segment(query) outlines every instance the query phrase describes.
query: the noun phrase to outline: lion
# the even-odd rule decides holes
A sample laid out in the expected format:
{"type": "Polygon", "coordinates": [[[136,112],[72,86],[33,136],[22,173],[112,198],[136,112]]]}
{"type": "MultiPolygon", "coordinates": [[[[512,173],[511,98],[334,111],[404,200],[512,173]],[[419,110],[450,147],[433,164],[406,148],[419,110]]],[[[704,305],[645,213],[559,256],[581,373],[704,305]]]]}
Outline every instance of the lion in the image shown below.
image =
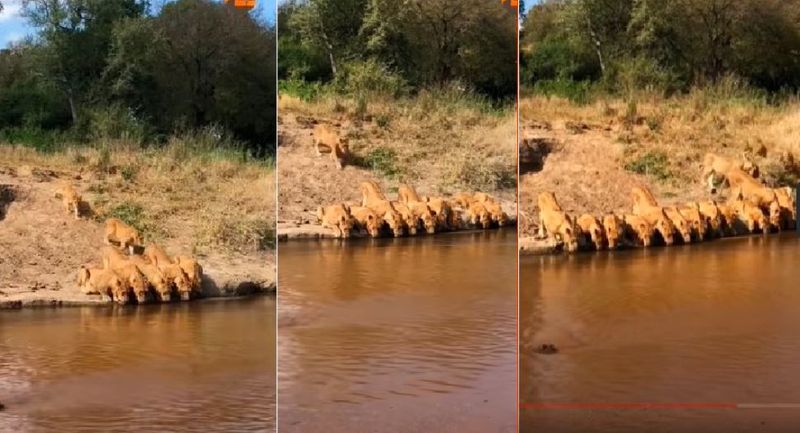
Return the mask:
{"type": "Polygon", "coordinates": [[[710,194],[715,194],[719,186],[722,186],[730,182],[729,173],[733,170],[740,170],[755,178],[759,177],[759,170],[757,166],[748,160],[743,163],[738,163],[733,160],[711,153],[707,153],[704,158],[703,164],[702,177],[703,183],[707,182],[710,194]]]}
{"type": "Polygon", "coordinates": [[[390,202],[391,206],[398,212],[402,219],[404,225],[407,230],[409,235],[413,236],[417,234],[418,229],[419,225],[419,221],[415,214],[412,212],[410,207],[404,203],[396,202],[390,202]]]}
{"type": "Polygon", "coordinates": [[[151,242],[146,246],[144,251],[144,255],[147,259],[151,263],[160,269],[165,267],[174,263],[173,260],[166,252],[162,247],[155,243],[151,242]]]}
{"type": "Polygon", "coordinates": [[[354,220],[350,212],[350,208],[345,204],[341,203],[324,207],[319,207],[317,211],[317,217],[324,227],[330,228],[334,231],[337,238],[350,238],[354,224],[354,220]]]}
{"type": "Polygon", "coordinates": [[[739,221],[733,208],[734,207],[727,203],[718,203],[717,207],[719,210],[721,219],[723,222],[727,233],[731,235],[735,235],[739,234],[738,228],[739,224],[737,224],[739,221]]]}
{"type": "Polygon", "coordinates": [[[368,207],[378,214],[393,233],[395,237],[399,237],[403,235],[404,231],[404,226],[403,217],[385,196],[375,181],[365,181],[360,184],[360,189],[362,196],[361,207],[368,207]]]}
{"type": "Polygon", "coordinates": [[[641,243],[643,247],[648,247],[652,245],[654,235],[655,231],[652,225],[650,225],[646,219],[639,215],[625,214],[623,217],[623,229],[627,239],[631,234],[635,239],[633,243],[636,244],[641,243]]]}
{"type": "Polygon", "coordinates": [[[769,234],[770,224],[760,207],[748,200],[735,200],[729,203],[737,219],[743,223],[746,226],[749,233],[754,233],[757,228],[761,230],[763,234],[769,234]]]}
{"type": "Polygon", "coordinates": [[[667,215],[663,208],[655,207],[651,207],[644,210],[638,209],[641,213],[634,212],[634,215],[640,216],[655,232],[659,233],[664,242],[665,245],[670,246],[674,244],[674,234],[677,230],[672,221],[667,215]]]}
{"type": "Polygon", "coordinates": [[[425,202],[413,201],[406,204],[412,213],[422,224],[428,234],[435,234],[437,226],[437,221],[434,214],[425,202]]]}
{"type": "Polygon", "coordinates": [[[381,233],[382,219],[378,215],[378,214],[371,209],[366,207],[356,206],[352,206],[350,210],[353,217],[359,226],[365,230],[371,237],[375,238],[379,237],[381,233]]]}
{"type": "Polygon", "coordinates": [[[112,247],[105,247],[103,250],[103,265],[104,269],[111,270],[117,273],[123,284],[127,286],[136,297],[138,303],[143,303],[147,301],[148,287],[145,277],[135,264],[126,259],[119,251],[112,247]]]}
{"type": "Polygon", "coordinates": [[[537,200],[537,204],[540,209],[547,209],[553,211],[563,211],[556,198],[553,192],[543,192],[538,195],[537,200]]]}
{"type": "Polygon", "coordinates": [[[155,292],[161,302],[168,302],[171,300],[172,288],[170,283],[159,269],[141,256],[133,256],[128,260],[132,263],[135,264],[145,277],[148,283],[155,292]]]}
{"type": "Polygon", "coordinates": [[[696,236],[699,242],[705,239],[708,232],[708,220],[701,214],[698,202],[690,202],[685,204],[685,206],[678,209],[678,213],[687,221],[692,231],[696,236]]]}
{"type": "Polygon", "coordinates": [[[413,187],[405,184],[398,187],[398,201],[403,203],[422,202],[419,196],[413,187]]]}
{"type": "Polygon", "coordinates": [[[623,224],[619,217],[615,214],[611,213],[604,216],[602,222],[603,229],[606,235],[607,244],[609,249],[615,249],[620,245],[620,241],[623,236],[623,224]]]}
{"type": "Polygon", "coordinates": [[[543,192],[538,195],[539,215],[540,220],[539,231],[539,236],[544,237],[550,232],[557,241],[562,241],[568,252],[574,252],[578,250],[577,233],[575,225],[571,218],[564,212],[558,204],[553,193],[549,192],[543,192]]]}
{"type": "Polygon", "coordinates": [[[664,212],[672,223],[675,229],[681,237],[684,243],[692,243],[692,228],[690,224],[684,216],[679,211],[676,207],[663,207],[664,212]]]}
{"type": "Polygon", "coordinates": [[[187,256],[177,256],[175,262],[181,269],[188,278],[188,281],[191,289],[191,293],[197,295],[201,294],[202,279],[203,271],[202,267],[195,258],[187,256]]]}
{"type": "Polygon", "coordinates": [[[739,169],[731,169],[726,175],[730,184],[733,189],[731,195],[734,199],[739,198],[750,200],[754,204],[760,207],[766,207],[772,202],[777,200],[776,192],[772,189],[763,185],[747,173],[739,169]]]}
{"type": "Polygon", "coordinates": [[[142,240],[138,231],[117,218],[111,218],[105,221],[105,232],[104,241],[107,245],[111,245],[113,242],[117,242],[123,250],[129,250],[129,254],[133,255],[136,247],[142,245],[142,240]]]}
{"type": "Polygon", "coordinates": [[[601,250],[605,243],[605,234],[602,226],[599,220],[591,214],[584,214],[576,219],[577,225],[583,233],[588,234],[596,250],[601,250]]]}
{"type": "Polygon", "coordinates": [[[458,228],[452,224],[452,220],[453,210],[449,202],[445,198],[431,197],[426,197],[425,201],[436,219],[439,230],[448,230],[458,228]]]}
{"type": "Polygon", "coordinates": [[[330,153],[332,158],[336,164],[337,168],[341,170],[350,158],[349,143],[347,138],[341,136],[330,125],[320,124],[313,129],[314,142],[314,146],[317,156],[322,156],[323,153],[330,153]]]}
{"type": "Polygon", "coordinates": [[[371,205],[376,204],[380,202],[388,202],[388,200],[377,183],[374,181],[365,181],[360,184],[360,190],[362,197],[362,201],[361,206],[373,208],[371,205]]]}
{"type": "Polygon", "coordinates": [[[81,215],[81,207],[82,199],[80,195],[70,183],[64,183],[55,194],[55,198],[61,198],[63,204],[67,213],[74,215],[75,219],[80,219],[81,215]]]}
{"type": "Polygon", "coordinates": [[[78,284],[83,294],[94,294],[107,295],[114,301],[120,304],[125,304],[129,301],[128,292],[128,288],[117,274],[111,270],[99,268],[91,268],[83,266],[78,270],[78,284]]]}
{"type": "Polygon", "coordinates": [[[785,229],[790,229],[794,227],[796,223],[796,210],[797,212],[796,203],[794,198],[793,189],[790,187],[782,187],[774,189],[777,199],[783,217],[782,220],[785,229]]]}
{"type": "Polygon", "coordinates": [[[452,202],[463,209],[468,209],[470,204],[474,201],[473,194],[466,192],[459,192],[452,197],[452,202]]]}
{"type": "Polygon", "coordinates": [[[467,211],[470,224],[475,227],[480,227],[484,229],[490,228],[492,223],[492,219],[488,210],[484,204],[478,201],[472,201],[468,206],[466,210],[467,211]]]}
{"type": "Polygon", "coordinates": [[[707,220],[709,232],[712,236],[720,237],[724,235],[725,224],[723,216],[716,202],[712,200],[696,203],[699,213],[707,220]]]}
{"type": "Polygon", "coordinates": [[[189,278],[180,266],[176,263],[172,263],[159,268],[166,280],[174,286],[181,300],[184,301],[190,300],[193,289],[189,278]]]}

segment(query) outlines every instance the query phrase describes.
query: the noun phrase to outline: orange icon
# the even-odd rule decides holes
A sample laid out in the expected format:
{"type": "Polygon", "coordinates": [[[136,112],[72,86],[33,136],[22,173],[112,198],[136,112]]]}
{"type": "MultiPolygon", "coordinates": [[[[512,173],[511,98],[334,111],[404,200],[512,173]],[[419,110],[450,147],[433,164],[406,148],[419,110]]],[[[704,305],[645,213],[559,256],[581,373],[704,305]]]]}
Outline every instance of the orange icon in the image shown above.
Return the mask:
{"type": "Polygon", "coordinates": [[[249,10],[253,9],[256,5],[256,0],[224,0],[225,4],[233,5],[235,8],[249,10]]]}
{"type": "Polygon", "coordinates": [[[509,3],[511,7],[518,7],[519,5],[519,0],[501,0],[501,4],[506,4],[507,2],[509,3]]]}

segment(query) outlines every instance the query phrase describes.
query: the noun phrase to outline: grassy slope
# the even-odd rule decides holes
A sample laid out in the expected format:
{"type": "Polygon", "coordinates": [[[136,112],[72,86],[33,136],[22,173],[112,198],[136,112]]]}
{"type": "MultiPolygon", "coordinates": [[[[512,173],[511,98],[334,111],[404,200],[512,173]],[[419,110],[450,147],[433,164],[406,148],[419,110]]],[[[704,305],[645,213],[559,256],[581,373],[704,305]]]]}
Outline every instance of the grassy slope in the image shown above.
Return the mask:
{"type": "Polygon", "coordinates": [[[715,99],[702,92],[695,92],[686,96],[667,99],[656,97],[641,97],[634,106],[619,100],[604,100],[588,105],[577,105],[558,98],[530,97],[523,99],[520,106],[521,139],[542,138],[553,140],[557,149],[547,157],[542,171],[523,173],[520,183],[520,229],[523,235],[532,235],[538,221],[535,201],[538,193],[545,190],[554,192],[566,211],[576,215],[585,212],[597,214],[630,209],[629,191],[632,186],[642,184],[651,187],[659,200],[665,203],[712,198],[704,189],[700,180],[702,159],[707,151],[741,159],[746,152],[760,167],[764,181],[772,185],[785,184],[798,174],[798,168],[789,155],[800,155],[800,104],[791,101],[779,106],[768,106],[753,100],[715,99]]]}
{"type": "Polygon", "coordinates": [[[376,180],[391,194],[401,182],[409,182],[423,195],[451,194],[460,191],[486,191],[510,202],[515,201],[515,120],[512,110],[490,110],[462,101],[448,101],[424,94],[412,99],[376,101],[369,102],[365,115],[359,120],[357,103],[343,99],[323,98],[314,102],[306,102],[290,96],[282,95],[279,103],[280,133],[278,156],[279,202],[279,220],[293,222],[316,222],[315,209],[320,205],[344,201],[359,201],[359,183],[365,180],[376,180]],[[316,158],[312,145],[313,121],[341,124],[350,139],[350,147],[356,162],[340,172],[329,157],[316,158]]]}
{"type": "Polygon", "coordinates": [[[99,262],[102,243],[102,221],[109,216],[117,216],[140,228],[146,240],[162,243],[171,254],[194,254],[219,286],[251,281],[268,285],[274,283],[274,170],[262,163],[234,161],[228,155],[194,154],[178,142],[162,150],[128,150],[121,148],[108,152],[87,148],[72,148],[62,152],[43,154],[27,148],[0,145],[0,183],[14,187],[16,198],[8,205],[6,217],[0,221],[0,248],[5,252],[0,262],[0,288],[6,296],[31,297],[37,288],[59,288],[56,298],[75,298],[75,272],[80,265],[99,262]],[[91,207],[92,215],[77,222],[66,214],[53,193],[63,181],[72,183],[91,207]]]}

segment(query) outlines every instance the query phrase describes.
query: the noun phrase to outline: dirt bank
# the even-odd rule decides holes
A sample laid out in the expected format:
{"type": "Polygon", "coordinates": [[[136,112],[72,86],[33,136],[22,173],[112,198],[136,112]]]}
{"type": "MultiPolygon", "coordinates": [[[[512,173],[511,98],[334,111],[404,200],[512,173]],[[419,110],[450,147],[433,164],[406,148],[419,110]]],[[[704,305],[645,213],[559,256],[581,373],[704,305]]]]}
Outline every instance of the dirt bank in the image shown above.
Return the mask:
{"type": "Polygon", "coordinates": [[[700,181],[702,157],[709,152],[739,159],[747,157],[760,166],[763,181],[772,186],[792,184],[798,173],[794,156],[800,152],[800,122],[800,107],[796,105],[772,107],[742,103],[701,101],[696,94],[681,98],[641,100],[635,106],[616,100],[600,101],[595,104],[577,105],[558,98],[533,97],[524,99],[520,105],[521,140],[520,153],[526,164],[521,164],[519,232],[532,243],[538,223],[537,194],[543,191],[553,191],[565,211],[573,215],[631,211],[629,193],[633,186],[644,185],[652,190],[662,205],[699,200],[726,200],[726,192],[711,196],[700,181]]]}
{"type": "Polygon", "coordinates": [[[515,125],[513,113],[484,114],[463,108],[457,110],[448,118],[433,108],[428,116],[420,117],[414,101],[370,104],[370,114],[356,118],[347,102],[336,102],[342,107],[336,108],[328,101],[308,103],[283,95],[280,104],[278,163],[279,201],[278,239],[324,238],[332,234],[317,224],[316,212],[317,206],[343,202],[360,202],[359,183],[369,180],[376,181],[392,199],[400,183],[408,183],[414,186],[420,195],[447,195],[462,191],[484,191],[499,199],[510,216],[517,215],[514,183],[515,169],[515,125]],[[314,153],[312,132],[314,125],[320,122],[338,125],[349,138],[350,148],[354,156],[352,163],[339,170],[328,155],[318,156],[314,153]]]}
{"type": "MultiPolygon", "coordinates": [[[[211,239],[200,235],[206,230],[195,213],[206,212],[221,204],[214,193],[197,194],[192,201],[193,212],[175,204],[174,194],[184,194],[179,188],[183,177],[176,175],[174,183],[161,185],[164,189],[153,189],[153,181],[143,167],[138,177],[126,185],[118,183],[120,174],[99,174],[91,170],[81,170],[57,156],[43,156],[24,150],[14,150],[0,145],[4,157],[0,167],[0,252],[0,306],[13,307],[37,305],[102,304],[108,302],[99,297],[81,294],[76,283],[77,270],[83,265],[100,265],[103,242],[103,219],[119,209],[142,209],[130,217],[144,226],[145,239],[160,242],[170,254],[190,254],[196,256],[204,269],[203,293],[207,296],[228,296],[275,291],[275,266],[273,251],[247,247],[236,249],[221,245],[215,246],[211,239]],[[86,216],[79,220],[66,213],[54,192],[64,182],[69,182],[79,190],[88,206],[86,216]],[[130,204],[131,197],[138,197],[137,208],[130,204]],[[141,191],[150,188],[150,193],[141,191]]],[[[225,188],[220,184],[209,188],[225,188]]]]}

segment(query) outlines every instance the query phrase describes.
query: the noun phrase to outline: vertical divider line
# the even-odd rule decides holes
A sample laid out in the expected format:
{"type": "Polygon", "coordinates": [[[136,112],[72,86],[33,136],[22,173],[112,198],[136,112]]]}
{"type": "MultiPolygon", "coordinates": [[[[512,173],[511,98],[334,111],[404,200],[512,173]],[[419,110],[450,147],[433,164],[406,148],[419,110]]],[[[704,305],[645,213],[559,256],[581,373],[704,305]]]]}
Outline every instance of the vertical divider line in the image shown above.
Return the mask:
{"type": "Polygon", "coordinates": [[[275,333],[275,379],[274,432],[279,432],[279,373],[280,369],[279,342],[279,313],[280,309],[279,258],[279,242],[277,230],[277,226],[279,217],[279,175],[278,171],[279,163],[278,151],[279,143],[279,135],[278,131],[279,125],[279,79],[278,75],[279,69],[279,15],[278,0],[274,1],[275,15],[274,47],[275,57],[275,151],[274,167],[275,185],[274,209],[275,215],[274,239],[275,251],[275,323],[274,327],[275,333]]]}
{"type": "Polygon", "coordinates": [[[516,328],[515,351],[516,355],[515,362],[516,369],[515,373],[516,377],[515,386],[515,405],[517,433],[519,433],[520,425],[520,353],[519,349],[520,323],[520,257],[519,253],[520,213],[520,190],[519,186],[520,182],[519,147],[520,133],[520,112],[519,108],[520,96],[520,43],[519,39],[520,29],[520,14],[519,5],[517,4],[515,27],[516,63],[516,90],[515,111],[516,129],[515,142],[516,176],[516,237],[515,241],[516,283],[516,328]]]}

